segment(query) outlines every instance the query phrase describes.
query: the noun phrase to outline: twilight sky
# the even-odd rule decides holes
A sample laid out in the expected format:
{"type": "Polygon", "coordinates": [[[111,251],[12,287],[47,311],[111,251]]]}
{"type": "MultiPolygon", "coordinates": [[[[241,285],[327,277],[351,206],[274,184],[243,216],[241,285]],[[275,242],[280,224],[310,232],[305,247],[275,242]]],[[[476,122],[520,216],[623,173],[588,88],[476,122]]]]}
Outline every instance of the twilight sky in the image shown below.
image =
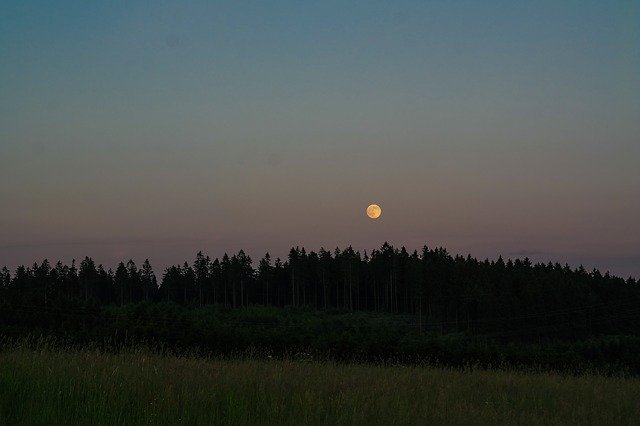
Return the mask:
{"type": "Polygon", "coordinates": [[[0,266],[90,256],[109,267],[121,260],[150,258],[158,273],[169,264],[192,260],[199,249],[215,256],[242,248],[258,259],[266,250],[283,257],[291,246],[371,249],[386,241],[412,249],[426,244],[480,257],[521,257],[601,268],[620,275],[640,277],[640,1],[484,1],[238,2],[46,1],[4,0],[0,9],[0,266]],[[382,205],[383,217],[375,222],[366,218],[365,209],[372,201],[382,205]]]}

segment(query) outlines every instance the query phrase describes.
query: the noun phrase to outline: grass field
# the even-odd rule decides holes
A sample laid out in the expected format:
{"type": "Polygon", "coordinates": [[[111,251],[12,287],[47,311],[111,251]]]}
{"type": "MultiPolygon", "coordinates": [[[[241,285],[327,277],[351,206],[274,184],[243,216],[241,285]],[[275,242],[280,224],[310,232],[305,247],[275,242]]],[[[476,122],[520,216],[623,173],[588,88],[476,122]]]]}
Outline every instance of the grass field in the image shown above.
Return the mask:
{"type": "Polygon", "coordinates": [[[37,350],[15,347],[0,352],[0,424],[14,425],[187,424],[439,424],[638,424],[640,417],[640,378],[611,378],[595,375],[575,377],[544,373],[486,370],[453,370],[424,367],[380,366],[280,360],[218,360],[154,355],[142,350],[116,354],[106,354],[93,351],[37,350]]]}

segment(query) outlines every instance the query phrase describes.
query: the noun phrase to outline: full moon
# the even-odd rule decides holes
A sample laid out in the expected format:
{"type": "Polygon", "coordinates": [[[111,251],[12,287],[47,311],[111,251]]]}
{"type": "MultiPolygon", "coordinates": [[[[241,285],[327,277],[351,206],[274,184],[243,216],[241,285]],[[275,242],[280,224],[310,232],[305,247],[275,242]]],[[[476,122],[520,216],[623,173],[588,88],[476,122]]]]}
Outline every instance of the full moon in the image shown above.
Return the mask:
{"type": "Polygon", "coordinates": [[[366,212],[367,216],[372,219],[378,219],[381,215],[382,211],[380,207],[376,204],[372,204],[367,207],[366,212]]]}

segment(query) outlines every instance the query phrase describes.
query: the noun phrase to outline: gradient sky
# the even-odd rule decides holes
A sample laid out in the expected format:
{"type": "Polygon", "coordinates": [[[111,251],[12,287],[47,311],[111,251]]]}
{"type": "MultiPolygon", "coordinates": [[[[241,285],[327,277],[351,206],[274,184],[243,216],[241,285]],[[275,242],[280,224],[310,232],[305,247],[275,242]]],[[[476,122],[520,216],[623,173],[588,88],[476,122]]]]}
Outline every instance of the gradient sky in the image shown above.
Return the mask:
{"type": "Polygon", "coordinates": [[[371,249],[386,241],[412,249],[426,244],[480,257],[521,257],[601,268],[620,275],[640,277],[640,1],[486,1],[238,2],[46,1],[4,0],[0,9],[0,265],[14,266],[44,259],[68,261],[88,255],[109,267],[119,260],[150,258],[158,273],[169,264],[192,260],[199,249],[216,256],[243,248],[256,258],[267,251],[283,257],[291,246],[371,249]],[[366,218],[365,209],[371,201],[382,205],[383,217],[375,222],[366,218]]]}

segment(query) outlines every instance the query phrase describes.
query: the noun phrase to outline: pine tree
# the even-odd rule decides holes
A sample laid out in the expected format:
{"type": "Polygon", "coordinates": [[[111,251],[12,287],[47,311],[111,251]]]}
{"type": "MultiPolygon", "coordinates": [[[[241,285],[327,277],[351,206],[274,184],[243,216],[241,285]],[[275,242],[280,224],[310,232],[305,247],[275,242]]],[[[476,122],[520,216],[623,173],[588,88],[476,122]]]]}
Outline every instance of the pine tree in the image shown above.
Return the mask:
{"type": "Polygon", "coordinates": [[[233,289],[231,285],[232,281],[232,267],[231,262],[229,257],[226,252],[223,256],[221,264],[221,279],[223,288],[224,306],[226,307],[229,305],[228,294],[229,289],[233,289]]]}
{"type": "Polygon", "coordinates": [[[49,302],[49,293],[52,286],[51,279],[51,268],[48,260],[46,258],[42,263],[42,264],[36,267],[34,265],[34,271],[35,287],[36,291],[42,294],[42,300],[45,306],[47,306],[49,302]]]}
{"type": "Polygon", "coordinates": [[[94,291],[97,286],[97,281],[98,275],[95,263],[90,257],[86,257],[80,264],[79,279],[80,284],[83,290],[84,296],[84,302],[87,303],[92,296],[94,291]]]}
{"type": "Polygon", "coordinates": [[[290,273],[291,293],[291,303],[293,306],[297,306],[297,302],[296,273],[299,266],[299,261],[300,255],[298,246],[295,249],[291,248],[288,258],[288,265],[290,273]]]}
{"type": "Polygon", "coordinates": [[[128,290],[128,282],[129,278],[126,266],[123,262],[120,262],[117,267],[114,277],[114,284],[116,289],[119,296],[119,303],[122,307],[125,303],[125,294],[128,290]]]}
{"type": "Polygon", "coordinates": [[[196,286],[198,291],[198,296],[199,304],[201,307],[204,303],[204,293],[206,288],[209,281],[210,258],[204,256],[200,250],[197,254],[193,269],[194,269],[196,286]]]}
{"type": "Polygon", "coordinates": [[[331,281],[331,273],[333,261],[332,257],[331,252],[327,251],[322,247],[319,252],[320,281],[322,292],[323,307],[327,310],[329,303],[329,284],[331,281]]]}
{"type": "Polygon", "coordinates": [[[80,281],[79,283],[78,272],[75,259],[72,259],[72,263],[67,273],[67,284],[66,286],[68,290],[68,299],[77,301],[79,299],[78,295],[81,294],[80,281]]]}
{"type": "Polygon", "coordinates": [[[127,263],[126,267],[127,271],[127,287],[126,291],[128,292],[128,303],[137,303],[141,298],[141,279],[140,274],[134,261],[130,259],[127,263]]]}
{"type": "Polygon", "coordinates": [[[185,305],[191,302],[193,297],[196,279],[195,273],[192,267],[185,262],[182,269],[182,278],[183,302],[185,305]]]}
{"type": "Polygon", "coordinates": [[[267,252],[264,257],[260,260],[258,270],[258,281],[260,282],[262,289],[262,305],[269,305],[269,285],[272,279],[273,269],[271,265],[271,258],[268,252],[267,252]]]}
{"type": "Polygon", "coordinates": [[[143,289],[144,295],[144,300],[147,301],[153,300],[153,299],[158,288],[157,280],[150,263],[148,258],[144,260],[141,271],[141,284],[143,289]]]}
{"type": "Polygon", "coordinates": [[[220,261],[216,258],[210,265],[210,269],[209,273],[210,277],[210,286],[212,294],[213,300],[214,304],[220,303],[218,301],[219,294],[219,290],[222,284],[222,277],[221,266],[220,261]]]}
{"type": "Polygon", "coordinates": [[[8,296],[9,288],[11,280],[11,274],[7,267],[3,267],[0,273],[0,303],[8,301],[8,296]]]}

